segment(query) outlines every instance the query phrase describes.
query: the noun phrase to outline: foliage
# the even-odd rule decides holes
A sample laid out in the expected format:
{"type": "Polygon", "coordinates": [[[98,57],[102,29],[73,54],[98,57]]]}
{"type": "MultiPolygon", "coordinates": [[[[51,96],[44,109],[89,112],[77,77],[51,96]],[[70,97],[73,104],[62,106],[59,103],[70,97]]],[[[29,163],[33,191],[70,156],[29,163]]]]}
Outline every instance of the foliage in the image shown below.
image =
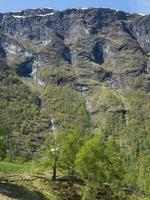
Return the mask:
{"type": "Polygon", "coordinates": [[[81,127],[84,129],[88,128],[89,126],[89,117],[87,113],[85,108],[84,101],[79,93],[78,93],[72,89],[66,86],[63,87],[59,86],[52,86],[48,85],[44,93],[45,107],[47,112],[51,114],[52,118],[54,115],[56,122],[57,123],[62,127],[66,127],[69,125],[76,125],[81,127]]]}
{"type": "MultiPolygon", "coordinates": [[[[39,105],[39,98],[36,93],[32,93],[30,90],[15,73],[8,65],[1,61],[0,64],[0,119],[1,123],[0,128],[6,132],[3,136],[5,138],[5,142],[8,144],[7,148],[8,152],[10,159],[16,159],[16,157],[21,157],[22,160],[29,160],[33,157],[32,153],[34,152],[37,147],[38,143],[34,146],[34,141],[38,139],[36,134],[39,134],[39,130],[43,129],[42,134],[47,129],[46,120],[44,121],[45,116],[41,114],[41,111],[39,105]],[[7,137],[7,133],[4,129],[8,129],[11,136],[7,137]],[[32,147],[30,149],[28,144],[30,143],[32,147]],[[30,140],[32,142],[26,142],[30,140]],[[34,132],[34,134],[31,133],[34,132]]],[[[40,139],[41,143],[43,141],[40,139]]],[[[44,135],[43,138],[44,140],[44,135]]]]}
{"type": "Polygon", "coordinates": [[[0,160],[2,160],[6,157],[7,153],[8,144],[7,143],[8,139],[7,139],[9,136],[9,130],[7,128],[1,127],[0,128],[0,160]]]}
{"type": "Polygon", "coordinates": [[[84,195],[85,199],[96,199],[96,196],[103,191],[103,192],[108,190],[113,195],[117,195],[112,193],[115,192],[117,186],[121,187],[123,179],[124,179],[124,174],[126,173],[124,160],[122,155],[119,151],[118,147],[113,140],[106,143],[104,141],[104,137],[100,134],[98,134],[88,141],[87,142],[81,149],[77,155],[76,162],[76,168],[79,173],[84,180],[85,180],[86,184],[85,194],[84,195]],[[90,198],[85,198],[89,196],[89,191],[91,196],[90,198]],[[88,190],[88,194],[86,194],[87,190],[87,186],[89,188],[88,190]]]}
{"type": "Polygon", "coordinates": [[[140,186],[141,191],[145,191],[146,192],[150,195],[150,191],[149,193],[150,189],[150,157],[148,154],[147,156],[143,156],[140,158],[139,159],[139,169],[138,182],[139,188],[140,186]]]}
{"type": "Polygon", "coordinates": [[[84,142],[84,138],[82,134],[81,136],[80,129],[73,127],[68,130],[68,131],[63,134],[64,133],[59,134],[60,148],[61,149],[60,154],[61,165],[64,170],[65,168],[68,172],[68,175],[74,175],[75,169],[75,160],[76,156],[84,142]]]}
{"type": "Polygon", "coordinates": [[[83,145],[85,138],[80,129],[73,126],[70,126],[68,130],[64,131],[64,132],[61,130],[60,129],[47,135],[46,143],[45,147],[46,153],[46,159],[44,163],[48,166],[50,165],[54,170],[55,167],[55,172],[53,171],[55,174],[58,167],[64,170],[67,170],[69,176],[70,175],[74,175],[75,171],[75,160],[76,156],[79,151],[80,147],[83,145]]]}

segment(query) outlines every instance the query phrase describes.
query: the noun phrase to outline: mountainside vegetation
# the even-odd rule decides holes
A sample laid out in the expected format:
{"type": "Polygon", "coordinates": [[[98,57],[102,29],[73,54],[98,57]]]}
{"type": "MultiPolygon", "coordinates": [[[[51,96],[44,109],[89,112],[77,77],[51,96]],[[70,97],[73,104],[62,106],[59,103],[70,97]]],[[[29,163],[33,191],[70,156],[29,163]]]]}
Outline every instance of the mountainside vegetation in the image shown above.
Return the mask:
{"type": "Polygon", "coordinates": [[[150,15],[144,16],[107,9],[95,8],[87,9],[69,9],[61,12],[49,9],[31,9],[15,13],[6,13],[0,14],[0,141],[0,199],[47,200],[94,200],[98,199],[109,200],[150,200],[150,66],[150,59],[149,55],[150,49],[150,28],[149,23],[150,15]]]}

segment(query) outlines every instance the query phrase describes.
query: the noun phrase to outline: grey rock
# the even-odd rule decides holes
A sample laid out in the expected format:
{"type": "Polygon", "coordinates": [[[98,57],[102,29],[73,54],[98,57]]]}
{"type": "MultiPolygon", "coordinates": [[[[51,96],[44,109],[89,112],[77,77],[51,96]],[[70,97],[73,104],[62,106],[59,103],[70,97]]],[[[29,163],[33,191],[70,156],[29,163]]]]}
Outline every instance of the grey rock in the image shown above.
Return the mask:
{"type": "MultiPolygon", "coordinates": [[[[144,16],[136,14],[131,14],[115,10],[100,8],[90,8],[85,10],[81,9],[69,9],[62,11],[58,11],[46,8],[44,9],[30,9],[18,12],[4,13],[0,13],[0,28],[1,32],[0,41],[0,56],[6,59],[10,65],[14,63],[18,66],[17,69],[18,74],[27,76],[36,68],[38,69],[47,66],[59,67],[69,65],[70,67],[75,66],[87,69],[87,75],[81,76],[81,79],[86,76],[90,79],[100,81],[106,81],[112,84],[112,88],[128,87],[127,79],[149,73],[149,57],[147,56],[150,51],[150,15],[144,16]],[[96,69],[90,65],[87,64],[87,62],[99,65],[101,69],[96,69]]],[[[64,78],[59,76],[60,77],[55,77],[56,84],[63,83],[64,85],[64,78]]],[[[71,78],[72,81],[76,80],[78,75],[74,74],[75,78],[71,78]]]]}

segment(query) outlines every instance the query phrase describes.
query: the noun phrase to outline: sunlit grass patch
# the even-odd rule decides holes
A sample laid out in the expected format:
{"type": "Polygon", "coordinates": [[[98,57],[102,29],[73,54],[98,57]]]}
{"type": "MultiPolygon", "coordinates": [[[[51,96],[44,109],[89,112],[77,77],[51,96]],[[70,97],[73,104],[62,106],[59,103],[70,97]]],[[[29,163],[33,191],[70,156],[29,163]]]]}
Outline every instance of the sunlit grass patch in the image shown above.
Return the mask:
{"type": "Polygon", "coordinates": [[[35,169],[35,164],[31,163],[13,163],[1,161],[0,164],[0,172],[16,172],[21,171],[19,172],[24,171],[31,171],[35,169]]]}

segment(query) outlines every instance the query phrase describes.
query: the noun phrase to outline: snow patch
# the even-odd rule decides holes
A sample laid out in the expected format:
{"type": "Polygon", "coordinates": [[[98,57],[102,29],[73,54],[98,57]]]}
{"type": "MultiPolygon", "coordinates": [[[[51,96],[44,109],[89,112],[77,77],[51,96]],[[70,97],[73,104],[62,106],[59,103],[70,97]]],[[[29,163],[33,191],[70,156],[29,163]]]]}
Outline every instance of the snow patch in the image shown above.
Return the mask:
{"type": "Polygon", "coordinates": [[[31,17],[38,17],[36,16],[42,17],[51,16],[55,14],[55,12],[50,12],[52,13],[43,14],[39,14],[34,16],[34,15],[23,16],[19,15],[11,15],[15,18],[22,19],[25,19],[31,17]]]}
{"type": "Polygon", "coordinates": [[[79,9],[83,10],[87,10],[89,8],[85,7],[83,7],[79,9]]]}
{"type": "Polygon", "coordinates": [[[55,8],[51,7],[45,7],[42,9],[46,9],[55,10],[55,8]]]}
{"type": "Polygon", "coordinates": [[[55,8],[49,7],[32,7],[34,8],[26,9],[23,11],[30,10],[40,10],[45,11],[45,9],[54,10],[55,10],[55,8]]]}
{"type": "Polygon", "coordinates": [[[41,14],[35,16],[38,16],[43,17],[47,16],[51,16],[55,14],[55,12],[51,12],[53,13],[41,14]]]}
{"type": "Polygon", "coordinates": [[[146,16],[146,14],[142,13],[137,13],[142,16],[146,16]]]}
{"type": "Polygon", "coordinates": [[[24,19],[28,17],[16,15],[13,15],[14,18],[24,19]]]}
{"type": "Polygon", "coordinates": [[[139,13],[129,12],[129,14],[137,14],[142,16],[146,16],[148,14],[144,13],[139,13]]]}
{"type": "Polygon", "coordinates": [[[19,10],[17,11],[11,11],[11,13],[19,13],[23,11],[19,10]]]}

